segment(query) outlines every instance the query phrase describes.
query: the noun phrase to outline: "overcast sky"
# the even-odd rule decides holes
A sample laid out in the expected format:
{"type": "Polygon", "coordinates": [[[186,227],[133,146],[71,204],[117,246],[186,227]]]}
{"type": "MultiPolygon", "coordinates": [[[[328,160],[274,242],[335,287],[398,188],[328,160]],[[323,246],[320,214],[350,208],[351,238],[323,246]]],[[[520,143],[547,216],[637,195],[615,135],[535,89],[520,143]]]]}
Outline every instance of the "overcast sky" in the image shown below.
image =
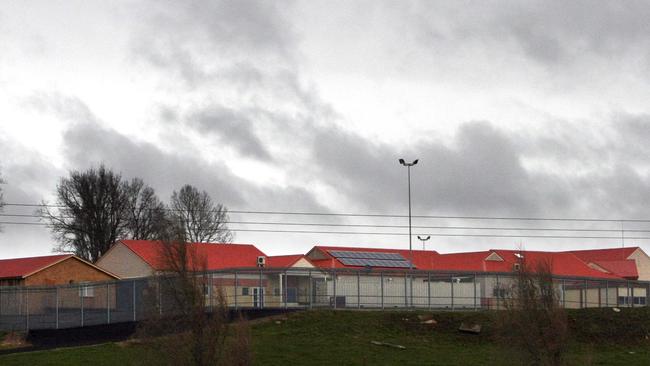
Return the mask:
{"type": "MultiPolygon", "coordinates": [[[[165,200],[184,183],[196,185],[233,210],[389,214],[407,214],[406,171],[396,159],[421,159],[412,171],[413,212],[417,215],[629,219],[650,219],[650,21],[650,3],[630,1],[515,2],[413,1],[122,1],[3,1],[0,7],[0,166],[6,203],[53,202],[56,183],[72,169],[85,169],[103,163],[127,178],[142,177],[165,200]]],[[[650,223],[414,219],[415,226],[543,227],[609,229],[613,232],[496,232],[523,237],[433,237],[427,248],[445,252],[495,248],[564,249],[622,246],[623,239],[574,239],[528,238],[523,235],[649,236],[650,223]]],[[[237,232],[234,242],[253,243],[268,254],[304,253],[315,244],[408,247],[408,236],[310,234],[237,232]]],[[[55,243],[45,227],[4,224],[0,236],[0,258],[50,254],[55,243]]],[[[405,219],[283,216],[231,214],[232,221],[302,222],[406,225],[405,219]]],[[[398,228],[311,227],[231,224],[232,228],[328,231],[407,232],[398,228]]],[[[485,230],[416,229],[416,233],[495,234],[485,230]]],[[[626,239],[625,245],[637,245],[650,252],[650,239],[626,239]]],[[[34,209],[6,206],[3,215],[32,213],[34,209]]],[[[2,216],[0,221],[30,222],[34,219],[2,216]]]]}

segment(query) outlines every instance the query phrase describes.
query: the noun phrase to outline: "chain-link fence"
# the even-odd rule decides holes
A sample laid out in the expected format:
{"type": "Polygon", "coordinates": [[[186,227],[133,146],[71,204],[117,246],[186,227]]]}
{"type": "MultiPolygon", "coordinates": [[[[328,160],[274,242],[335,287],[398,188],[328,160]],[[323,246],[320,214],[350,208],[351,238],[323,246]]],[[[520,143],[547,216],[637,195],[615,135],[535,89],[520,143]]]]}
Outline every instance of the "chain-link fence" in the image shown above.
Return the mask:
{"type": "MultiPolygon", "coordinates": [[[[207,310],[222,302],[232,309],[325,308],[379,309],[402,308],[457,310],[486,310],[503,308],[503,299],[508,298],[514,288],[515,278],[512,273],[489,273],[355,270],[343,269],[293,269],[247,268],[234,270],[200,273],[207,310]]],[[[77,284],[46,287],[0,287],[0,330],[58,329],[143,320],[154,315],[172,315],[178,301],[168,287],[174,283],[161,277],[150,277],[109,282],[77,284]]],[[[556,277],[553,281],[561,305],[567,308],[610,307],[634,307],[649,306],[650,282],[583,278],[556,277]]]]}

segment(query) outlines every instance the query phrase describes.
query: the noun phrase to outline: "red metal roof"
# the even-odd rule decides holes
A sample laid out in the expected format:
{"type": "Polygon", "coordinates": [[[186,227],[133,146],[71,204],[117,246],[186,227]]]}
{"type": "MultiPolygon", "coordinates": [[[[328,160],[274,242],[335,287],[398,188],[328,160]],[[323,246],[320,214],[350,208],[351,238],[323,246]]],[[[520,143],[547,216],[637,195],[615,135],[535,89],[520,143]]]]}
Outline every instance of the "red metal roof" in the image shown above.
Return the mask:
{"type": "MultiPolygon", "coordinates": [[[[329,253],[330,250],[342,251],[371,252],[396,253],[402,255],[406,260],[410,260],[410,251],[402,249],[378,248],[341,247],[333,246],[315,246],[307,255],[307,256],[315,266],[322,268],[364,268],[359,266],[351,266],[343,264],[329,253]],[[323,259],[315,258],[315,250],[325,256],[323,259]]],[[[416,269],[431,269],[434,261],[439,255],[436,251],[432,251],[412,250],[413,256],[412,261],[416,269]]]]}
{"type": "MultiPolygon", "coordinates": [[[[238,267],[253,267],[257,266],[257,256],[267,256],[252,244],[232,244],[210,243],[189,243],[189,245],[198,257],[206,260],[206,270],[213,270],[238,267]]],[[[165,260],[161,253],[161,247],[162,243],[159,241],[135,240],[123,240],[119,241],[130,249],[147,263],[155,270],[166,270],[165,260]]]]}
{"type": "Polygon", "coordinates": [[[591,262],[615,275],[629,279],[638,279],[638,273],[635,260],[615,260],[611,261],[594,261],[591,262]]]}
{"type": "Polygon", "coordinates": [[[610,248],[604,249],[582,250],[569,251],[585,262],[601,261],[622,260],[627,260],[631,254],[639,248],[637,247],[629,247],[625,248],[610,248]]]}
{"type": "Polygon", "coordinates": [[[33,257],[8,259],[0,260],[0,278],[23,278],[61,261],[74,256],[71,254],[62,254],[60,255],[56,255],[33,257]]]}
{"type": "Polygon", "coordinates": [[[293,254],[295,255],[290,255],[268,256],[266,259],[266,267],[283,268],[287,268],[292,266],[301,259],[304,258],[308,261],[311,261],[305,255],[301,254],[293,254]]]}
{"type": "Polygon", "coordinates": [[[613,248],[601,249],[585,250],[569,251],[586,263],[592,263],[610,272],[615,275],[629,279],[638,279],[638,273],[635,261],[628,259],[639,247],[628,247],[626,248],[613,248]]]}
{"type": "MultiPolygon", "coordinates": [[[[536,267],[538,263],[549,262],[555,275],[565,276],[588,277],[608,279],[621,279],[620,275],[612,273],[606,273],[593,268],[570,252],[550,252],[503,250],[494,250],[475,252],[443,254],[433,251],[413,250],[413,262],[417,270],[439,270],[481,272],[513,272],[515,263],[522,261],[517,255],[522,254],[526,263],[532,268],[536,267]],[[501,260],[487,260],[488,257],[496,254],[501,260]]],[[[307,255],[315,266],[322,268],[362,268],[358,266],[348,266],[343,264],[329,253],[330,250],[338,250],[364,252],[400,253],[406,260],[410,258],[409,250],[400,249],[319,246],[315,246],[307,255]]]]}
{"type": "Polygon", "coordinates": [[[527,251],[505,250],[492,250],[504,259],[502,263],[506,263],[506,271],[512,271],[513,265],[519,261],[516,255],[518,253],[522,253],[528,266],[534,270],[539,263],[548,262],[551,264],[553,274],[561,276],[568,276],[589,277],[611,279],[620,279],[620,277],[613,274],[607,273],[591,268],[587,264],[572,253],[568,252],[549,252],[527,251]]]}

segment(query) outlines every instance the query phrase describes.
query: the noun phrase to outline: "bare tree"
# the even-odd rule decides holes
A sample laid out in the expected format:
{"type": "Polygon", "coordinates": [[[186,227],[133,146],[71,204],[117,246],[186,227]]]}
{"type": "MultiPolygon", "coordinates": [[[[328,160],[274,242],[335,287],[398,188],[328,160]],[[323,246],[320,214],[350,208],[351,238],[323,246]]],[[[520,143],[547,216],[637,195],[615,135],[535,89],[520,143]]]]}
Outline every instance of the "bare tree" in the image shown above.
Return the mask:
{"type": "Polygon", "coordinates": [[[519,269],[515,275],[511,293],[503,301],[506,310],[499,313],[498,327],[500,336],[507,348],[520,356],[525,364],[540,366],[555,366],[564,365],[567,350],[568,334],[568,321],[566,313],[560,305],[559,293],[553,282],[552,269],[552,263],[545,261],[539,261],[533,269],[527,265],[524,252],[519,263],[519,269]]]}
{"type": "Polygon", "coordinates": [[[40,212],[50,224],[53,233],[58,242],[56,250],[73,252],[84,259],[94,262],[114,244],[123,235],[125,224],[125,213],[129,203],[126,183],[122,181],[121,175],[113,172],[102,165],[98,169],[92,168],[85,171],[71,171],[69,178],[62,178],[57,186],[56,191],[57,200],[55,205],[50,206],[45,202],[40,212]]]}
{"type": "Polygon", "coordinates": [[[185,242],[186,234],[184,228],[172,225],[160,232],[159,258],[165,269],[165,273],[159,273],[155,282],[159,287],[160,299],[165,299],[164,313],[158,302],[158,310],[152,312],[153,317],[141,323],[138,330],[138,336],[144,339],[147,346],[152,363],[166,363],[172,365],[238,365],[245,366],[251,364],[250,329],[247,323],[241,320],[233,325],[229,325],[229,314],[223,292],[218,284],[214,285],[207,271],[207,259],[199,249],[200,244],[193,244],[185,242]]]}
{"type": "Polygon", "coordinates": [[[174,220],[184,228],[188,241],[193,242],[215,242],[226,243],[231,241],[233,236],[227,225],[228,219],[227,208],[220,204],[215,204],[206,191],[199,192],[196,187],[189,185],[185,185],[178,192],[174,191],[171,198],[171,212],[174,220]]]}
{"type": "Polygon", "coordinates": [[[147,185],[139,178],[133,178],[125,187],[127,198],[127,205],[125,213],[125,230],[124,235],[131,239],[148,240],[157,239],[162,227],[167,225],[166,208],[164,204],[156,195],[154,189],[147,185]]]}

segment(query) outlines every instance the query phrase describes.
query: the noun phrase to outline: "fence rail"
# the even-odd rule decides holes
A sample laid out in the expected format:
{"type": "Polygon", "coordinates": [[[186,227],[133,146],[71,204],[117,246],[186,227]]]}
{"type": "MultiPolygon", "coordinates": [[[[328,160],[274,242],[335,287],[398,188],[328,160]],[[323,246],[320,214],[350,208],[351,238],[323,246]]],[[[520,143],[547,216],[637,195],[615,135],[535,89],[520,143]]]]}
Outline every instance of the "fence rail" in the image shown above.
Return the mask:
{"type": "MultiPolygon", "coordinates": [[[[488,273],[369,270],[295,268],[289,269],[259,268],[243,268],[234,270],[202,273],[206,306],[211,309],[218,304],[217,295],[219,290],[226,305],[234,309],[305,308],[383,309],[398,308],[462,310],[486,310],[503,308],[503,299],[508,297],[513,288],[515,278],[512,273],[488,273]]],[[[0,330],[56,329],[135,321],[149,318],[155,310],[159,315],[172,314],[175,300],[165,292],[161,276],[107,282],[45,287],[0,287],[0,330]]],[[[553,281],[559,297],[560,304],[566,308],[609,307],[616,306],[634,307],[649,306],[650,282],[566,277],[556,277],[553,281]]]]}

